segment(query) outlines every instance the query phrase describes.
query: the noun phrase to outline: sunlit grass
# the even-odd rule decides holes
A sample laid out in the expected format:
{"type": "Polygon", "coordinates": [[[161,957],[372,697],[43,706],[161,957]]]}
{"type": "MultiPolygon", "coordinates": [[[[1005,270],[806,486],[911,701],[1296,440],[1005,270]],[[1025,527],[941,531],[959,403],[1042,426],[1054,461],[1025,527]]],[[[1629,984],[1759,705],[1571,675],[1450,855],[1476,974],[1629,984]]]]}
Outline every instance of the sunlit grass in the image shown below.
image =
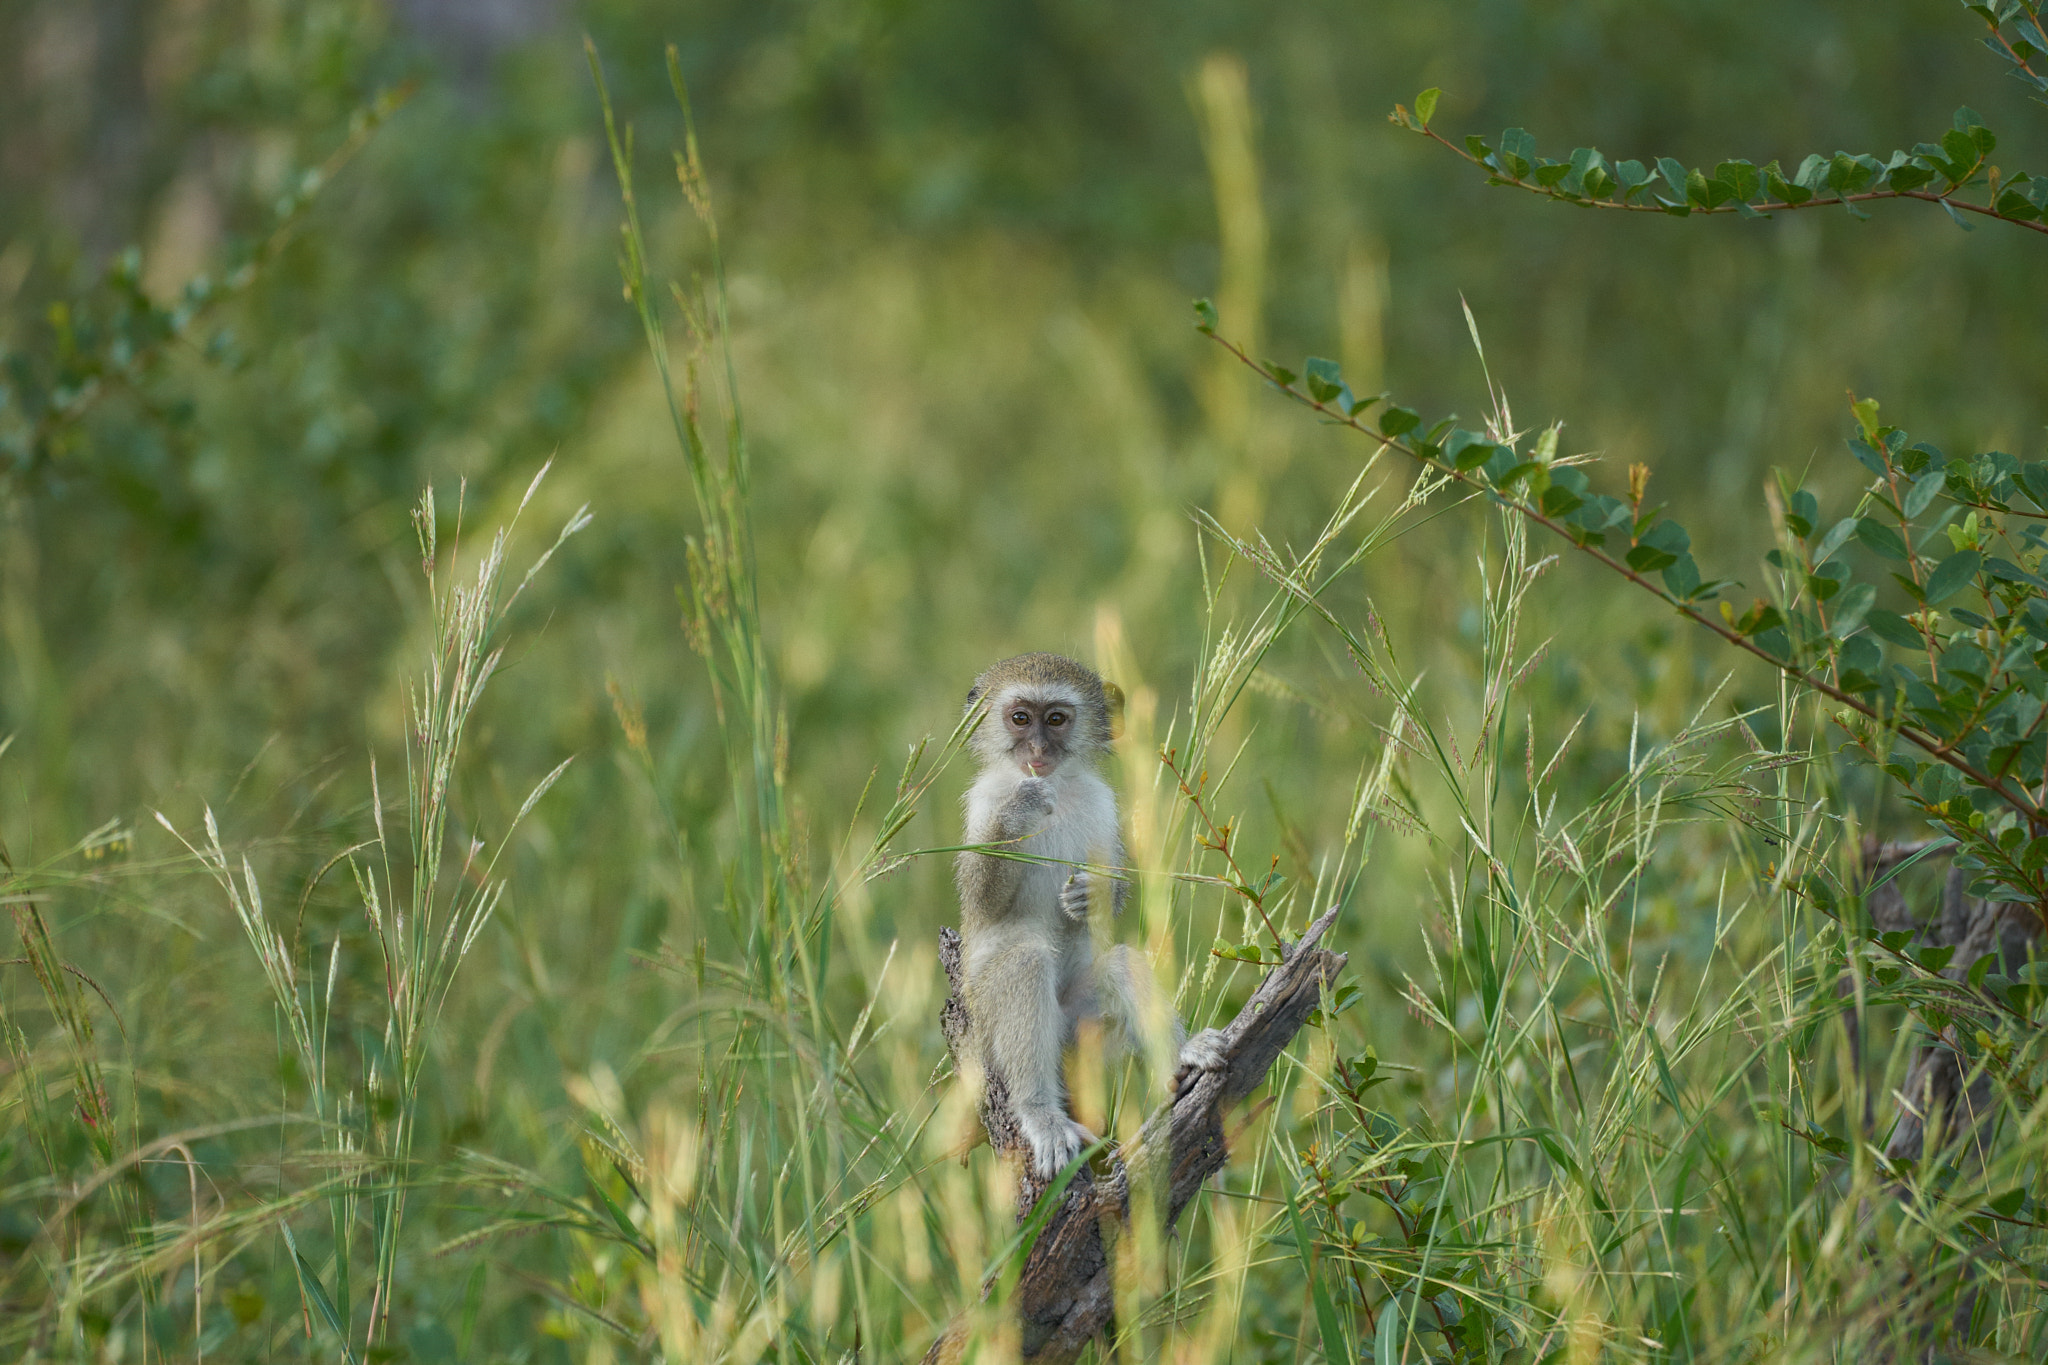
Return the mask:
{"type": "MultiPolygon", "coordinates": [[[[635,201],[647,157],[613,126],[613,161],[628,200],[624,282],[651,356],[585,454],[532,498],[550,516],[604,487],[619,515],[692,517],[681,598],[631,604],[660,643],[549,656],[576,625],[512,607],[500,537],[475,569],[410,591],[425,674],[366,702],[370,741],[408,740],[402,787],[362,762],[354,822],[295,830],[296,779],[176,853],[116,824],[6,876],[28,960],[5,969],[4,1350],[31,1359],[820,1360],[913,1358],[961,1314],[977,1359],[1015,1351],[1001,1289],[1015,1227],[1014,1183],[975,1138],[972,1095],[945,1073],[934,928],[947,919],[960,675],[1025,642],[1085,653],[1132,696],[1118,767],[1140,892],[1120,933],[1145,944],[1195,1025],[1227,1016],[1258,970],[1210,951],[1292,933],[1334,903],[1356,999],[1299,1041],[1232,1126],[1233,1162],[1170,1238],[1142,1220],[1117,1243],[1122,1359],[1832,1360],[1919,1350],[1975,1303],[1982,1346],[2012,1359],[2041,1358],[2040,1229],[2010,1192],[2037,1186],[2038,1110],[2015,1094],[1990,1159],[1935,1152],[1915,1172],[1883,1168],[1872,1130],[1908,1057],[1885,967],[1786,891],[1793,864],[1846,866],[1853,832],[1808,698],[1738,708],[1670,637],[1539,635],[1580,585],[1534,560],[1518,529],[1261,411],[1256,390],[1221,397],[1206,466],[1170,446],[1121,319],[1091,310],[1055,267],[969,243],[938,264],[885,261],[803,307],[726,280],[697,149],[681,148],[682,206],[635,201]],[[1136,548],[1113,587],[1077,598],[1088,573],[992,516],[951,535],[975,556],[940,558],[918,537],[922,391],[872,358],[934,352],[931,388],[982,422],[1014,421],[1035,389],[988,372],[1040,356],[984,317],[1007,287],[1032,292],[1077,400],[1022,415],[1109,451],[1087,485],[1004,504],[1030,527],[1083,505],[1136,548]],[[843,393],[786,358],[811,346],[853,354],[881,395],[856,431],[843,393]],[[1049,560],[1008,615],[970,634],[967,579],[1049,560]],[[904,736],[875,721],[877,677],[928,702],[928,722],[904,736]],[[146,958],[114,1030],[95,955],[146,958]],[[1255,440],[1290,486],[1269,490],[1228,464],[1255,440]],[[790,707],[810,704],[830,745],[792,754],[790,707]],[[701,282],[647,242],[654,216],[701,282]],[[802,567],[762,556],[761,543],[805,547],[802,567]],[[756,359],[782,382],[765,396],[746,381],[756,359]]],[[[1080,1068],[1076,1101],[1126,1138],[1159,1097],[1144,1077],[1080,1068]]],[[[1212,136],[1244,139],[1228,63],[1203,69],[1212,136]]],[[[422,557],[438,563],[444,513],[421,504],[422,557]]],[[[233,772],[178,795],[229,810],[233,772]]]]}

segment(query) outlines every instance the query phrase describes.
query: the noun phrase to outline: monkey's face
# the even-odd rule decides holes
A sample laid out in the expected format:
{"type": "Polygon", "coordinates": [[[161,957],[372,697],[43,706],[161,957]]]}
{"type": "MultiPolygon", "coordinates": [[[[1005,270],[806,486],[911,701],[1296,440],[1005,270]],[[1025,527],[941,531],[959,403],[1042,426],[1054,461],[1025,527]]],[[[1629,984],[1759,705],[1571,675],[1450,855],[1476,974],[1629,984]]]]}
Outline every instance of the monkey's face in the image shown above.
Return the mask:
{"type": "Polygon", "coordinates": [[[1026,775],[1040,777],[1049,776],[1080,747],[1079,704],[1068,696],[1015,692],[994,698],[986,728],[1002,738],[1008,758],[1026,775]]]}

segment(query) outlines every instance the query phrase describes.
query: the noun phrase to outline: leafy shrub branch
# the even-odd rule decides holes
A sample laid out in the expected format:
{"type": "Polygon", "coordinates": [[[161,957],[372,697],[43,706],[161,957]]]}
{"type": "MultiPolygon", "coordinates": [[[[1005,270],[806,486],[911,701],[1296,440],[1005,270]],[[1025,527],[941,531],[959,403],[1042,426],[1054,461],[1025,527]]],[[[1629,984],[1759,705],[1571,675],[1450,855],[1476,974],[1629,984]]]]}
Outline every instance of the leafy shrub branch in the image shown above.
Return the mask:
{"type": "MultiPolygon", "coordinates": [[[[1431,139],[1487,173],[1489,184],[1515,186],[1554,200],[1580,206],[1674,215],[1732,213],[1746,217],[1839,204],[1856,214],[1855,205],[1888,199],[1914,199],[1940,204],[1961,227],[1965,212],[2048,234],[2048,180],[2021,172],[2005,175],[1988,161],[1998,139],[1973,110],[1963,106],[1937,142],[1922,142],[1882,160],[1870,153],[1809,154],[1789,176],[1775,159],[1760,167],[1747,160],[1725,160],[1709,171],[1669,157],[1613,160],[1594,147],[1575,148],[1563,161],[1538,155],[1534,136],[1521,127],[1507,128],[1493,144],[1476,134],[1455,143],[1430,126],[1442,91],[1434,87],[1418,94],[1413,111],[1397,104],[1388,120],[1431,139]]],[[[2048,51],[2038,0],[2003,0],[1998,5],[1966,5],[1990,30],[1985,44],[2009,62],[2011,74],[2035,90],[2037,100],[2048,94],[2048,81],[2032,65],[2048,51]]]]}
{"type": "Polygon", "coordinates": [[[1858,750],[1883,766],[1912,801],[1959,843],[1979,896],[2039,904],[2048,899],[2048,804],[2044,804],[2044,758],[2048,758],[2048,580],[2039,573],[2048,554],[2048,464],[1994,452],[1955,460],[1879,421],[1874,400],[1855,403],[1860,432],[1849,445],[1871,480],[1847,515],[1826,524],[1816,495],[1781,478],[1770,505],[1780,545],[1770,553],[1767,593],[1741,608],[1728,596],[1734,581],[1702,577],[1686,527],[1646,500],[1649,471],[1632,466],[1625,497],[1595,491],[1585,470],[1558,453],[1558,427],[1546,428],[1524,452],[1521,432],[1467,430],[1449,416],[1431,425],[1384,395],[1355,396],[1332,361],[1312,357],[1301,372],[1251,356],[1217,332],[1214,309],[1198,303],[1199,327],[1290,399],[1415,460],[1442,478],[1500,503],[1721,638],[1840,705],[1835,717],[1858,750]],[[1877,579],[1851,562],[1857,546],[1888,566],[1877,579]],[[1878,606],[1880,583],[1887,581],[1898,611],[1878,606]],[[1918,760],[1898,751],[1899,738],[1920,752],[1918,760]]]}
{"type": "Polygon", "coordinates": [[[409,82],[383,91],[352,112],[344,140],[322,162],[294,176],[272,206],[271,222],[260,238],[242,248],[218,278],[203,273],[188,280],[175,299],[160,303],[145,290],[143,253],[133,246],[116,255],[90,290],[48,305],[48,349],[0,349],[0,479],[11,484],[45,475],[52,465],[90,449],[74,435],[77,426],[106,395],[119,390],[139,391],[177,343],[189,344],[211,361],[232,362],[239,352],[230,330],[206,326],[229,301],[247,292],[298,232],[317,197],[416,91],[409,82]]]}
{"type": "MultiPolygon", "coordinates": [[[[1825,522],[1817,495],[1780,474],[1768,500],[1777,547],[1769,553],[1767,593],[1739,606],[1730,580],[1703,577],[1684,526],[1647,501],[1648,468],[1632,466],[1625,497],[1597,492],[1576,462],[1559,458],[1555,425],[1522,450],[1523,434],[1492,425],[1476,433],[1447,418],[1430,425],[1383,394],[1355,395],[1333,362],[1311,357],[1300,372],[1254,357],[1218,334],[1214,307],[1198,301],[1198,327],[1290,398],[1528,519],[1709,631],[1832,701],[1853,747],[1894,779],[1904,795],[1955,842],[1974,896],[2048,906],[2048,518],[2048,464],[1993,451],[1956,459],[1880,420],[1875,399],[1852,402],[1858,430],[1848,448],[1870,479],[1846,515],[1825,522]]],[[[1726,212],[1750,217],[1825,204],[1914,198],[2048,232],[2048,179],[2002,174],[1987,162],[1997,138],[1967,107],[1941,139],[1881,160],[1870,154],[1809,155],[1789,178],[1776,162],[1723,161],[1710,173],[1663,156],[1651,166],[1581,147],[1562,162],[1537,155],[1531,134],[1512,127],[1493,144],[1473,135],[1460,147],[1430,127],[1441,91],[1431,88],[1389,116],[1488,172],[1489,183],[1514,185],[1563,203],[1678,215],[1726,212]]],[[[2033,64],[2048,53],[2038,0],[1965,6],[1988,26],[1987,44],[2039,98],[2048,84],[2033,64]]]]}

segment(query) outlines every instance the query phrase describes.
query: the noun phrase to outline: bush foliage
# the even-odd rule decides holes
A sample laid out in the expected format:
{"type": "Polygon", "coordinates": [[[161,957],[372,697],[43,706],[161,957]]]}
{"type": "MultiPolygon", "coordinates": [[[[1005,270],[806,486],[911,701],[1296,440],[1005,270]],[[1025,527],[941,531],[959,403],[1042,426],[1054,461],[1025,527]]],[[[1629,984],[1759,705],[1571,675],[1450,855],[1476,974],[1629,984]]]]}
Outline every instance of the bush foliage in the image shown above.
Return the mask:
{"type": "MultiPolygon", "coordinates": [[[[2038,919],[2048,894],[2048,467],[2025,452],[2040,421],[2039,250],[2038,105],[2048,41],[2028,0],[1941,13],[1763,5],[1375,10],[1136,4],[1112,23],[1060,6],[582,7],[583,47],[549,3],[49,3],[0,13],[0,234],[0,829],[16,951],[0,964],[0,1350],[27,1360],[856,1360],[916,1355],[958,1317],[982,1359],[1013,1353],[1017,1210],[938,1040],[964,683],[993,656],[1051,646],[1095,663],[1131,697],[1117,758],[1136,888],[1128,924],[1197,1026],[1241,1007],[1282,939],[1332,907],[1351,969],[1230,1133],[1233,1162],[1167,1239],[1141,1216],[1117,1241],[1121,1354],[1201,1361],[2042,1358],[2038,919]],[[1528,132],[1453,141],[1440,127],[1563,126],[1636,156],[1540,157],[1528,132]],[[1516,423],[1507,389],[1574,423],[1516,423]]],[[[1082,1118],[1128,1139],[1157,1086],[1082,1054],[1071,1075],[1082,1118]]]]}

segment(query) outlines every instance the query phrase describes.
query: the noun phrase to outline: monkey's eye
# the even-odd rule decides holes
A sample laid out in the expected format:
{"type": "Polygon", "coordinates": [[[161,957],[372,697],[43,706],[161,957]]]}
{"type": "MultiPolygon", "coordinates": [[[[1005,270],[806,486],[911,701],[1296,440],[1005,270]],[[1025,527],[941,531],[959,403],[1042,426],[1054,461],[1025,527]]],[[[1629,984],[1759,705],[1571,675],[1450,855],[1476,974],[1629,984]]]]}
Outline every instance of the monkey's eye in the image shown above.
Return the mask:
{"type": "Polygon", "coordinates": [[[1067,715],[1061,711],[1055,710],[1048,713],[1046,719],[1048,726],[1057,727],[1066,723],[1067,715]]]}
{"type": "Polygon", "coordinates": [[[1021,708],[1012,712],[1009,718],[1011,723],[1019,727],[1028,726],[1030,719],[1029,713],[1021,708]]]}

